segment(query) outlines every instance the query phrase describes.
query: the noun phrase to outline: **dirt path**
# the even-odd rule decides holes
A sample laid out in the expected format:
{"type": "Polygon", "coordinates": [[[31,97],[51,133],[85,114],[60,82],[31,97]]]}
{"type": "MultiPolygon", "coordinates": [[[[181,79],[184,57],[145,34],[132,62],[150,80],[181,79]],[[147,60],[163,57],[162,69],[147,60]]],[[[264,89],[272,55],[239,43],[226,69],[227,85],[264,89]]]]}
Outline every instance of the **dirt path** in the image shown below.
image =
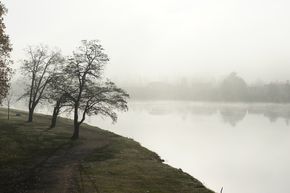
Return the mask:
{"type": "Polygon", "coordinates": [[[100,136],[96,136],[96,133],[89,130],[82,130],[81,133],[82,138],[79,145],[66,145],[58,150],[39,165],[35,168],[31,174],[17,189],[21,189],[20,193],[77,193],[82,192],[80,185],[76,180],[80,178],[80,164],[83,159],[92,153],[96,148],[101,148],[109,143],[105,139],[100,136]]]}

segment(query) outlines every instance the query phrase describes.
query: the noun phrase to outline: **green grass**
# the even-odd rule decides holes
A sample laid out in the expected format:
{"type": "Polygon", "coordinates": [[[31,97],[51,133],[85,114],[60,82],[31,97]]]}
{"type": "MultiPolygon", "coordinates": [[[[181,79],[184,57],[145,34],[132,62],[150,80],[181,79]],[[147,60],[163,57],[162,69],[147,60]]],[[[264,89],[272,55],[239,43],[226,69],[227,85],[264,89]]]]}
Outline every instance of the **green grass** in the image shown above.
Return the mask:
{"type": "Polygon", "coordinates": [[[100,193],[212,193],[197,180],[185,173],[168,165],[162,163],[162,161],[156,153],[150,151],[131,139],[125,138],[104,130],[84,124],[80,131],[81,139],[76,142],[72,142],[70,138],[72,131],[72,121],[67,119],[60,118],[57,128],[50,130],[48,128],[50,116],[35,114],[34,123],[26,123],[27,114],[24,112],[20,112],[21,116],[15,116],[17,111],[12,111],[11,120],[7,121],[5,109],[0,109],[0,190],[8,189],[21,181],[24,177],[28,175],[32,169],[38,166],[56,151],[67,146],[78,146],[82,144],[88,143],[87,145],[98,143],[97,147],[84,159],[83,159],[76,170],[78,174],[75,176],[77,185],[80,193],[91,193],[95,192],[100,193]]]}
{"type": "Polygon", "coordinates": [[[171,167],[165,164],[162,164],[162,161],[157,154],[154,153],[141,146],[135,141],[121,137],[115,136],[110,136],[110,144],[95,151],[92,155],[88,157],[82,165],[82,169],[81,173],[87,178],[86,188],[84,192],[89,192],[93,190],[94,186],[98,187],[98,191],[104,193],[150,193],[185,193],[189,192],[200,193],[208,193],[212,192],[207,189],[198,181],[180,170],[171,167]]]}
{"type": "MultiPolygon", "coordinates": [[[[74,143],[69,140],[70,133],[66,130],[49,131],[47,126],[49,121],[48,116],[41,115],[37,115],[34,123],[26,123],[27,114],[26,113],[12,110],[10,120],[7,120],[6,110],[0,108],[0,180],[0,189],[3,191],[12,187],[16,185],[29,176],[32,170],[45,160],[58,149],[66,145],[71,145],[74,143]],[[16,112],[22,116],[15,116],[16,112]]],[[[70,127],[67,124],[66,127],[70,127]]]]}

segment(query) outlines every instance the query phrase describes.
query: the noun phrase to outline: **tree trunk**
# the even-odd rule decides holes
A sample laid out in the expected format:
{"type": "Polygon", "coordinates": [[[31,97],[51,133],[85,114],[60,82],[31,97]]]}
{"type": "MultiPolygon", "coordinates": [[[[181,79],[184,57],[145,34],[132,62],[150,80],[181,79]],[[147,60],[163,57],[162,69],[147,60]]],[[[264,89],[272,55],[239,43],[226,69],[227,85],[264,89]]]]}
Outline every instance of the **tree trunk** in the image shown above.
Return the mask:
{"type": "Polygon", "coordinates": [[[9,121],[10,119],[10,102],[8,100],[8,110],[7,114],[8,112],[8,117],[7,117],[9,121]]]}
{"type": "Polygon", "coordinates": [[[59,107],[54,107],[54,109],[53,113],[50,127],[51,129],[54,128],[55,128],[57,119],[59,112],[59,107]]]}
{"type": "Polygon", "coordinates": [[[79,132],[80,124],[76,124],[78,125],[74,125],[74,130],[73,134],[71,138],[73,140],[77,140],[79,137],[79,132]]]}
{"type": "Polygon", "coordinates": [[[75,140],[79,138],[79,130],[80,124],[78,122],[78,104],[79,103],[75,104],[74,115],[74,129],[73,136],[70,138],[73,140],[75,140]]]}
{"type": "Polygon", "coordinates": [[[32,122],[33,120],[34,108],[29,108],[29,111],[28,122],[32,122]]]}

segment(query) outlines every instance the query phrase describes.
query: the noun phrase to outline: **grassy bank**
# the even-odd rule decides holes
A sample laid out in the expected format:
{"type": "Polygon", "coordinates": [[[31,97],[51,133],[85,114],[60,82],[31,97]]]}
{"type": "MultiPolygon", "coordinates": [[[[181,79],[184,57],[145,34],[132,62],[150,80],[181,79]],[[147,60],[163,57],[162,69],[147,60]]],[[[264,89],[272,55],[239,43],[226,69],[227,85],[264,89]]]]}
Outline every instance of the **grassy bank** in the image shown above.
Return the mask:
{"type": "Polygon", "coordinates": [[[107,131],[87,125],[83,125],[81,129],[81,137],[79,141],[73,142],[69,140],[72,130],[72,121],[67,119],[60,119],[57,128],[50,130],[48,128],[50,116],[42,115],[36,115],[34,123],[25,123],[27,116],[25,112],[12,111],[11,121],[6,119],[6,111],[0,108],[0,188],[1,192],[39,192],[60,193],[64,192],[95,193],[195,193],[212,193],[197,180],[178,169],[173,168],[163,163],[159,156],[143,147],[138,143],[130,139],[122,137],[107,131]],[[20,112],[20,116],[15,115],[20,112]]]}

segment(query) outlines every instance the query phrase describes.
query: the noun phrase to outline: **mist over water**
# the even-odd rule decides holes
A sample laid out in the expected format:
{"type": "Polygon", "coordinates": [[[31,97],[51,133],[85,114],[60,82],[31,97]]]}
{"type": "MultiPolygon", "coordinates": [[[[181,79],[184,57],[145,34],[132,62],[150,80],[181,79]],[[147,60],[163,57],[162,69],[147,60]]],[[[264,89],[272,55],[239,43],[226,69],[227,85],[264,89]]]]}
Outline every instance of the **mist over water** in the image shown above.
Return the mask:
{"type": "Polygon", "coordinates": [[[86,122],[134,139],[138,141],[144,146],[158,153],[167,163],[183,170],[200,180],[207,186],[217,192],[224,186],[224,192],[247,193],[258,193],[289,192],[290,189],[287,182],[290,177],[290,171],[288,165],[290,158],[289,148],[290,142],[290,128],[289,124],[290,114],[290,105],[260,104],[253,105],[245,104],[194,103],[190,102],[176,102],[161,101],[157,102],[134,102],[130,103],[130,109],[128,113],[121,114],[117,124],[112,125],[109,120],[105,120],[95,117],[90,117],[86,122]]]}
{"type": "MultiPolygon", "coordinates": [[[[23,94],[25,85],[31,83],[26,77],[22,77],[19,72],[20,60],[25,58],[23,50],[27,45],[36,45],[40,43],[59,48],[65,56],[71,53],[81,40],[99,39],[110,59],[104,74],[130,93],[131,99],[128,112],[119,114],[118,123],[112,124],[110,120],[94,116],[87,118],[86,122],[136,140],[146,147],[158,153],[167,163],[183,170],[201,181],[208,187],[217,192],[224,186],[224,193],[290,193],[289,179],[290,143],[290,65],[290,1],[284,0],[205,0],[201,1],[183,0],[149,0],[145,1],[127,0],[120,1],[112,0],[61,0],[35,0],[19,1],[3,0],[9,11],[5,19],[5,24],[13,46],[12,59],[15,63],[11,66],[17,70],[13,78],[12,89],[17,99],[23,94]]],[[[37,107],[37,112],[51,114],[53,105],[42,104],[37,107]]],[[[14,108],[27,110],[27,105],[22,102],[15,103],[14,108]]],[[[62,114],[63,117],[73,117],[69,114],[62,114]]]]}
{"type": "MultiPolygon", "coordinates": [[[[165,162],[175,167],[179,168],[200,180],[208,187],[217,192],[224,186],[224,193],[230,192],[241,193],[258,193],[289,192],[288,180],[290,177],[290,170],[288,166],[290,159],[290,154],[289,150],[290,142],[290,104],[272,104],[258,103],[254,104],[242,103],[215,103],[179,101],[131,101],[129,104],[129,112],[120,114],[118,121],[115,125],[108,119],[103,119],[96,116],[88,117],[86,122],[99,127],[133,139],[140,142],[144,146],[158,153],[165,162]]],[[[39,108],[37,112],[47,113],[51,114],[51,108],[39,108]]],[[[70,115],[64,114],[61,116],[70,117],[70,115]]]]}

